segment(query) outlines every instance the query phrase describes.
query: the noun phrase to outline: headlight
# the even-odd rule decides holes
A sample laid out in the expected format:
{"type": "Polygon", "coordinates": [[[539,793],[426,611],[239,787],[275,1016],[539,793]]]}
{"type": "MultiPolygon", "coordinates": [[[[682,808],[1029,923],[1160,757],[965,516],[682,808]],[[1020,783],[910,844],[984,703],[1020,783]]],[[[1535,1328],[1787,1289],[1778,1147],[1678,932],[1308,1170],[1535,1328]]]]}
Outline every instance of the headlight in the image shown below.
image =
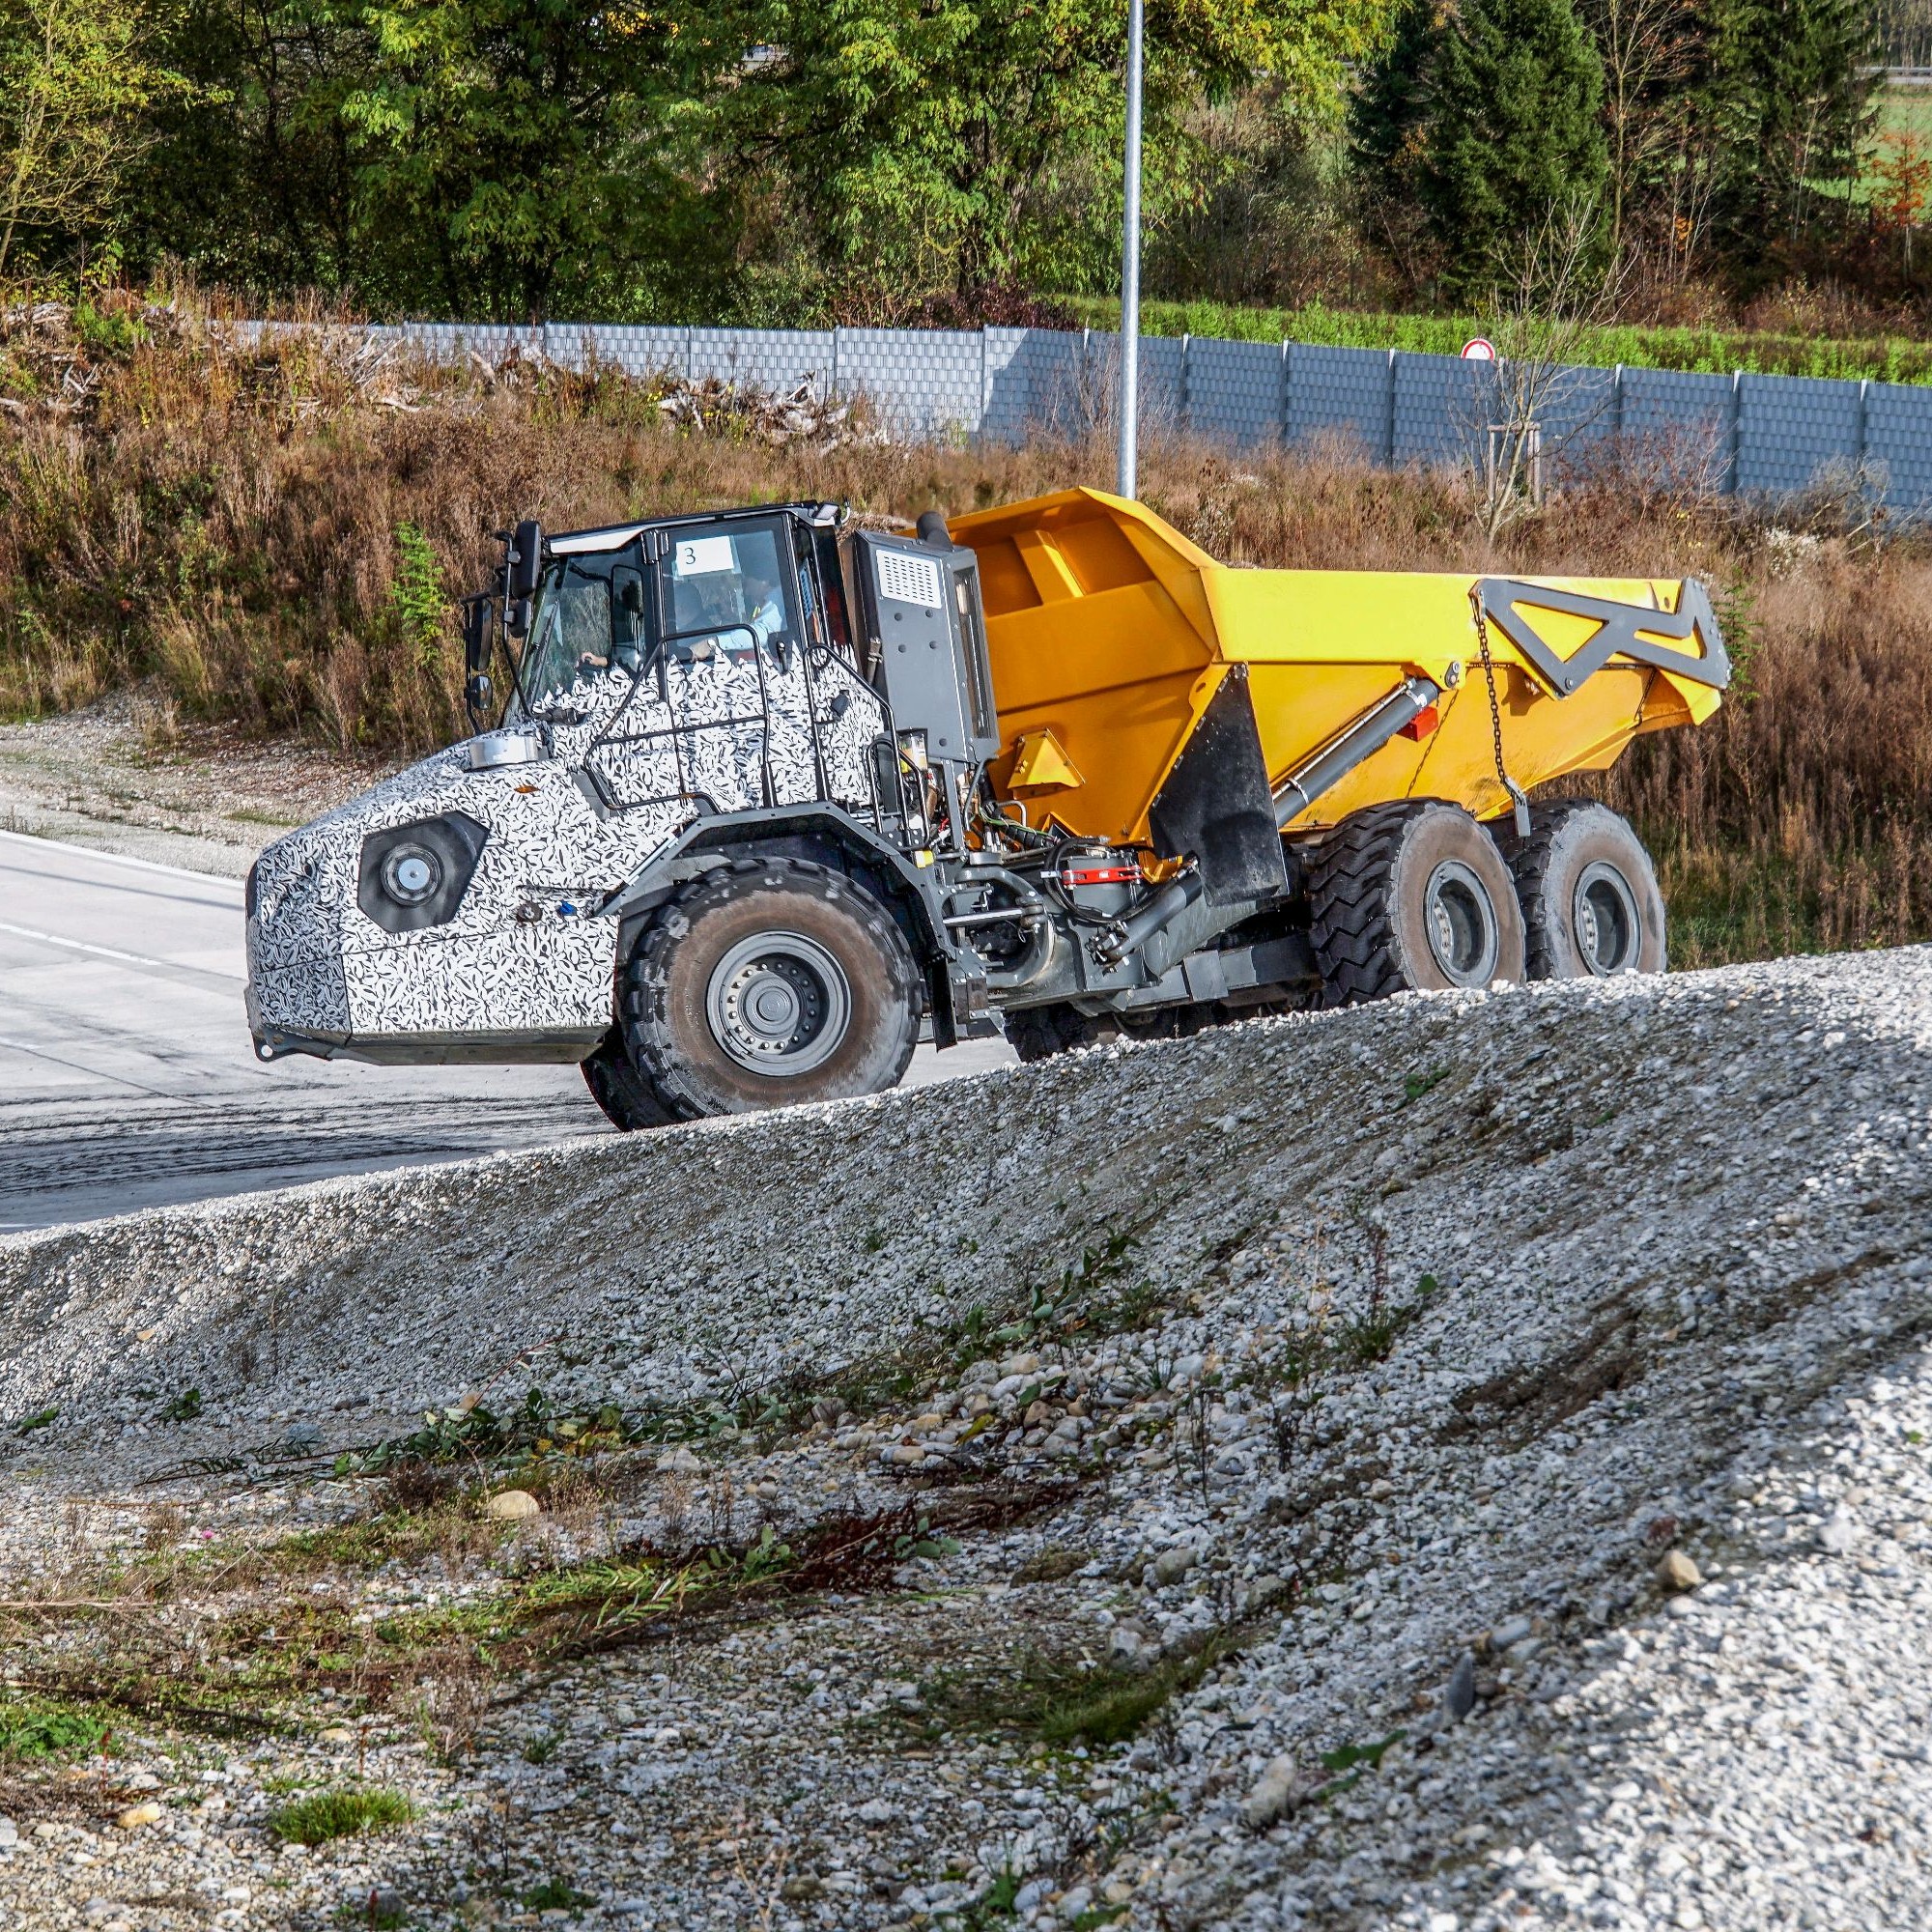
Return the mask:
{"type": "Polygon", "coordinates": [[[420,905],[434,895],[442,879],[443,868],[436,854],[424,845],[414,842],[394,847],[382,862],[379,873],[384,890],[398,905],[409,907],[420,905]]]}
{"type": "Polygon", "coordinates": [[[463,812],[454,811],[368,835],[362,843],[357,889],[357,905],[371,921],[392,934],[413,931],[443,923],[456,916],[488,837],[488,829],[463,812]]]}

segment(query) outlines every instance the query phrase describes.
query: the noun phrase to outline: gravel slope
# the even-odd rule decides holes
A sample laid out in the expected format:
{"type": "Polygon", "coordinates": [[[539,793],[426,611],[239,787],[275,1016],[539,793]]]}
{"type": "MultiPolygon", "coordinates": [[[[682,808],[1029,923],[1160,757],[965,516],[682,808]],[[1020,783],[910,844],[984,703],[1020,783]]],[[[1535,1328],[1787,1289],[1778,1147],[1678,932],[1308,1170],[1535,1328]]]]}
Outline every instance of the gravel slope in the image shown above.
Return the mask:
{"type": "MultiPolygon", "coordinates": [[[[404,1834],[291,1859],[262,1837],[263,1781],[329,1752],[288,1743],[234,1754],[235,1823],[221,1832],[181,1810],[136,1842],[97,1828],[81,1871],[58,1836],[22,1839],[13,1923],[146,1923],[101,1875],[136,1860],[252,1923],[322,1923],[356,1887],[392,1883],[406,1923],[515,1917],[506,1871],[570,1873],[583,1923],[815,1926],[1115,1922],[1150,1926],[1824,1926],[1932,1922],[1932,1361],[1922,1352],[1932,1318],[1932,955],[1917,951],[1605,984],[1424,997],[997,1073],[934,1092],[360,1180],[0,1242],[0,1415],[59,1417],[5,1445],[15,1588],[50,1577],[74,1493],[110,1497],[189,1459],[267,1459],[291,1424],[355,1445],[492,1383],[518,1357],[559,1403],[674,1401],[780,1380],[829,1389],[853,1360],[923,1348],[977,1304],[1005,1312],[1115,1240],[1114,1314],[1033,1351],[935,1372],[906,1401],[860,1414],[836,1398],[803,1434],[647,1461],[625,1528],[659,1534],[702,1483],[726,1532],[941,1490],[941,1475],[1060,1486],[1024,1521],[961,1527],[960,1548],[910,1561],[895,1591],[823,1596],[730,1631],[597,1659],[494,1705],[470,1752],[439,1769],[404,1732],[380,1747],[384,1771],[437,1807],[404,1834]],[[974,1722],[948,1690],[1028,1643],[1151,1670],[1220,1631],[1229,1653],[1126,1744],[1071,1750],[974,1722]],[[164,1425],[156,1398],[192,1388],[200,1416],[164,1425]]],[[[346,1508],[346,1485],[239,1490],[182,1487],[208,1522],[346,1508]]]]}

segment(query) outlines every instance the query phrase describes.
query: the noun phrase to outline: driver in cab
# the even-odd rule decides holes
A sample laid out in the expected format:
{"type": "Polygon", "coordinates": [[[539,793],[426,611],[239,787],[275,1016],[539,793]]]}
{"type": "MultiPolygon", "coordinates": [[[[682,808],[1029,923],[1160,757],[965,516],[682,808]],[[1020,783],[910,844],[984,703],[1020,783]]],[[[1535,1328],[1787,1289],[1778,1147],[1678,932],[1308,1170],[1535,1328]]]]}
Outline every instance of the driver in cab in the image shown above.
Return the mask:
{"type": "Polygon", "coordinates": [[[728,538],[704,538],[680,546],[674,566],[676,629],[685,634],[672,642],[672,657],[687,664],[708,662],[724,668],[751,665],[760,648],[780,639],[785,628],[783,606],[775,574],[769,562],[750,554],[728,538]]]}
{"type": "Polygon", "coordinates": [[[754,656],[757,648],[771,643],[784,627],[783,611],[776,583],[754,565],[747,571],[742,580],[746,611],[745,629],[727,632],[721,640],[726,656],[736,662],[743,662],[754,656]]]}

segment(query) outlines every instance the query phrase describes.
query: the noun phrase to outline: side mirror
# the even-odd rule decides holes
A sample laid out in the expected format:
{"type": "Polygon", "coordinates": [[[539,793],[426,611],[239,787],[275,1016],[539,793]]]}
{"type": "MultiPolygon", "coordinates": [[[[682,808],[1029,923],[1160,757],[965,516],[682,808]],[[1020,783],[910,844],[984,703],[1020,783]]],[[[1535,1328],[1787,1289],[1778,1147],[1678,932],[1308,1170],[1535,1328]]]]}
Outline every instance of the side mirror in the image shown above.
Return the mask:
{"type": "Polygon", "coordinates": [[[491,650],[489,630],[493,599],[486,593],[464,599],[463,634],[466,670],[472,680],[486,671],[490,661],[491,650]]]}
{"type": "Polygon", "coordinates": [[[467,679],[465,689],[465,704],[473,727],[481,731],[492,707],[494,696],[493,681],[488,674],[473,671],[467,679]]]}
{"type": "Polygon", "coordinates": [[[541,569],[543,535],[540,524],[531,519],[517,524],[512,534],[506,556],[506,596],[511,603],[526,603],[534,596],[541,569]]]}

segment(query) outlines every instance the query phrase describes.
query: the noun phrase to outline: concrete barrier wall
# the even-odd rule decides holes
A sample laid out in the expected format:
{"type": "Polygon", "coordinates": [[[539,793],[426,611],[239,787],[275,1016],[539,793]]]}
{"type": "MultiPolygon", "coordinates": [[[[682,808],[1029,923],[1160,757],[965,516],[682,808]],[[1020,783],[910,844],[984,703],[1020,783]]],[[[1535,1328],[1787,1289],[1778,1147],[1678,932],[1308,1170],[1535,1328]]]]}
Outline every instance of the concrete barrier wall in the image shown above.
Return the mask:
{"type": "MultiPolygon", "coordinates": [[[[1108,332],[999,327],[962,331],[854,328],[781,330],[554,323],[535,327],[430,324],[372,327],[367,333],[452,361],[475,354],[494,362],[519,347],[571,367],[611,366],[643,378],[666,371],[782,390],[809,384],[821,393],[867,396],[898,434],[921,440],[988,438],[1010,441],[1042,430],[1077,436],[1108,425],[1119,372],[1120,338],[1108,332]]],[[[1932,388],[1883,383],[1578,366],[1556,370],[1539,387],[1545,459],[1558,476],[1612,461],[1671,469],[1721,492],[1779,500],[1825,488],[1858,496],[1898,517],[1932,516],[1932,388]]],[[[1187,433],[1238,449],[1326,442],[1378,465],[1478,466],[1499,406],[1493,370],[1438,355],[1183,337],[1143,337],[1139,350],[1146,434],[1187,433]]]]}

